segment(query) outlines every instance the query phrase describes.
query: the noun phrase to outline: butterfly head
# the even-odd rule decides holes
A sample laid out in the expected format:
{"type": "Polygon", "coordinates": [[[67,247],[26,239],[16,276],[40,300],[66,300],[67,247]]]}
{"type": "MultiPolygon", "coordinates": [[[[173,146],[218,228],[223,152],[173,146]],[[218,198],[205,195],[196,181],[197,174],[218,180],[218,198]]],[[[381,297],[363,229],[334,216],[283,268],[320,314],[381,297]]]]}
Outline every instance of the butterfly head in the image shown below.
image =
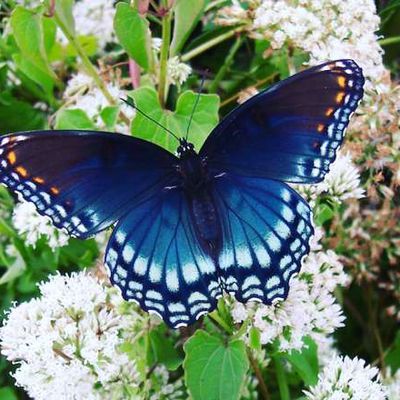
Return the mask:
{"type": "Polygon", "coordinates": [[[192,143],[188,142],[187,141],[185,138],[180,138],[179,141],[180,144],[178,148],[177,149],[177,153],[180,158],[181,158],[186,155],[195,153],[194,146],[192,143]]]}

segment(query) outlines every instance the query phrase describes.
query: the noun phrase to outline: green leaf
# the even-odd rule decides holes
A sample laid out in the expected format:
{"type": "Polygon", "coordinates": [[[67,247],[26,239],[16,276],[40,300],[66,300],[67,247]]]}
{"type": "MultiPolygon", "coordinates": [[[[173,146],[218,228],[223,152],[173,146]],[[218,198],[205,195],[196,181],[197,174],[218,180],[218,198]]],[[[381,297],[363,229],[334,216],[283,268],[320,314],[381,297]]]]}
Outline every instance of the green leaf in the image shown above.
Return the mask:
{"type": "MultiPolygon", "coordinates": [[[[131,92],[136,105],[144,112],[159,123],[176,134],[179,137],[185,136],[186,132],[196,99],[198,94],[191,91],[187,91],[181,94],[178,99],[175,112],[168,111],[161,108],[156,91],[152,88],[148,87],[142,87],[131,92]]],[[[217,95],[201,94],[199,100],[196,110],[193,116],[188,138],[194,145],[198,151],[208,135],[218,122],[219,97],[217,95]]],[[[138,113],[132,123],[131,130],[133,135],[157,144],[174,153],[178,145],[176,140],[164,130],[142,115],[138,113]]]]}
{"type": "Polygon", "coordinates": [[[82,109],[64,109],[57,113],[55,128],[58,129],[86,129],[95,130],[96,128],[93,122],[82,109]]]}
{"type": "Polygon", "coordinates": [[[14,280],[18,277],[22,275],[26,269],[26,264],[19,251],[17,251],[17,255],[14,260],[8,268],[6,272],[1,276],[0,281],[0,285],[2,285],[9,282],[14,280]]]}
{"type": "MultiPolygon", "coordinates": [[[[84,51],[86,55],[90,57],[95,55],[97,52],[98,48],[97,39],[95,36],[91,35],[82,35],[84,36],[79,36],[76,38],[78,42],[84,51]]],[[[76,48],[70,43],[68,43],[65,48],[65,56],[70,57],[75,57],[78,55],[76,51],[76,48]]]]}
{"type": "Polygon", "coordinates": [[[286,358],[303,381],[307,386],[312,386],[316,384],[318,380],[318,374],[319,370],[317,350],[317,346],[313,340],[309,338],[305,338],[304,341],[305,346],[299,351],[292,351],[289,353],[282,354],[284,358],[286,358]]]}
{"type": "Polygon", "coordinates": [[[16,99],[6,94],[0,95],[0,134],[18,131],[39,129],[44,127],[44,115],[41,111],[36,109],[28,103],[16,99]]]}
{"type": "Polygon", "coordinates": [[[253,349],[257,350],[261,350],[261,343],[260,332],[257,328],[253,327],[250,328],[249,337],[250,345],[253,349]]]}
{"type": "Polygon", "coordinates": [[[55,11],[59,20],[67,29],[71,34],[75,34],[75,24],[74,20],[73,13],[74,0],[57,0],[55,3],[55,11]]]}
{"type": "Polygon", "coordinates": [[[27,60],[20,52],[19,54],[14,54],[13,57],[15,63],[19,71],[23,73],[27,78],[33,81],[38,84],[41,90],[44,94],[48,96],[52,96],[53,91],[54,87],[54,82],[53,77],[46,72],[39,68],[33,63],[28,59],[27,60]]]}
{"type": "Polygon", "coordinates": [[[225,342],[225,340],[219,337],[212,336],[201,330],[197,330],[195,334],[185,343],[184,348],[186,355],[184,363],[185,377],[186,384],[194,400],[232,400],[239,399],[240,393],[248,366],[248,361],[246,353],[246,347],[243,341],[237,339],[225,342]]]}
{"type": "Polygon", "coordinates": [[[145,71],[149,70],[152,62],[151,35],[150,33],[148,20],[139,14],[137,10],[131,7],[126,3],[121,2],[117,4],[115,17],[114,20],[114,26],[116,34],[120,43],[130,57],[138,63],[145,71]]]}
{"type": "Polygon", "coordinates": [[[48,62],[46,53],[44,36],[42,20],[42,16],[29,10],[25,9],[21,6],[17,6],[12,13],[10,21],[16,42],[23,56],[27,58],[36,67],[50,76],[55,80],[57,79],[48,62]]]}
{"type": "Polygon", "coordinates": [[[17,394],[16,393],[13,388],[9,387],[3,387],[1,388],[0,389],[0,399],[3,400],[18,400],[17,394]]]}
{"type": "Polygon", "coordinates": [[[174,17],[175,15],[174,24],[173,39],[171,43],[170,51],[172,57],[180,52],[189,36],[200,19],[203,13],[206,4],[206,0],[194,0],[190,1],[184,0],[176,0],[174,7],[174,17]]]}
{"type": "Polygon", "coordinates": [[[314,219],[317,225],[321,226],[326,222],[330,220],[334,217],[335,212],[334,211],[328,204],[324,203],[320,203],[315,207],[314,214],[314,219]]]}
{"type": "Polygon", "coordinates": [[[160,325],[160,326],[153,330],[149,334],[149,349],[147,357],[148,365],[152,365],[161,363],[165,365],[169,370],[175,370],[181,365],[183,360],[181,356],[175,347],[175,342],[166,336],[166,329],[164,325],[160,325]]]}
{"type": "Polygon", "coordinates": [[[385,363],[389,366],[391,367],[393,373],[399,369],[400,369],[400,330],[398,330],[395,339],[392,346],[390,350],[387,354],[385,358],[385,363]]]}
{"type": "Polygon", "coordinates": [[[112,129],[115,127],[118,117],[119,111],[119,107],[117,106],[107,106],[100,112],[100,116],[108,129],[112,129]]]}

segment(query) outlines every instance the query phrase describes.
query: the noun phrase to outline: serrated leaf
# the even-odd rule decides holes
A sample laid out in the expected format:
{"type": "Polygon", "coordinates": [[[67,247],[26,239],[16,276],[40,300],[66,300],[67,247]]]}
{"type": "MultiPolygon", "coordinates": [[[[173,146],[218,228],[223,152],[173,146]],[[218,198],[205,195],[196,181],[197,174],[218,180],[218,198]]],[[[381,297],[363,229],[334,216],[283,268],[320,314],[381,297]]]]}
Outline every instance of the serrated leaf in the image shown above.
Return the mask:
{"type": "Polygon", "coordinates": [[[282,356],[287,359],[297,373],[302,379],[304,383],[308,386],[312,386],[316,384],[318,380],[318,374],[319,370],[317,350],[317,346],[313,340],[309,338],[305,338],[304,341],[305,346],[300,351],[294,350],[289,353],[286,353],[282,356]]]}
{"type": "Polygon", "coordinates": [[[82,109],[68,109],[66,110],[62,110],[57,113],[56,120],[55,129],[84,129],[95,130],[96,128],[93,122],[82,109]]]}
{"type": "Polygon", "coordinates": [[[54,87],[54,79],[45,71],[39,68],[33,63],[28,59],[27,59],[21,54],[18,53],[13,55],[13,59],[19,71],[23,73],[26,77],[36,83],[40,88],[46,96],[52,96],[53,91],[54,87]]]}
{"type": "MultiPolygon", "coordinates": [[[[147,87],[142,87],[131,92],[132,97],[139,108],[148,115],[159,123],[173,132],[179,137],[185,136],[187,128],[196,98],[198,94],[191,91],[187,91],[181,94],[177,102],[175,112],[162,109],[159,102],[157,93],[153,88],[147,87]]],[[[193,143],[196,149],[199,150],[204,142],[208,135],[218,122],[219,97],[215,95],[201,94],[199,100],[196,110],[193,117],[189,133],[188,140],[193,143]]],[[[152,142],[174,153],[178,145],[176,140],[164,130],[142,115],[137,114],[132,123],[131,130],[133,135],[152,142]]]]}
{"type": "Polygon", "coordinates": [[[164,364],[169,370],[175,370],[181,365],[183,360],[176,348],[174,346],[174,341],[166,337],[166,329],[164,325],[160,325],[160,326],[152,330],[149,334],[149,342],[148,361],[148,365],[160,364],[164,364]]]}
{"type": "Polygon", "coordinates": [[[129,4],[121,2],[117,4],[115,17],[114,18],[114,27],[118,40],[129,56],[131,58],[137,62],[142,68],[148,71],[151,65],[152,61],[151,36],[149,28],[149,24],[145,17],[141,16],[136,9],[132,8],[129,4]]]}
{"type": "Polygon", "coordinates": [[[385,363],[390,366],[393,373],[394,374],[399,368],[400,370],[400,330],[399,330],[396,335],[395,339],[392,345],[390,350],[387,354],[385,358],[385,363]]]}
{"type": "Polygon", "coordinates": [[[100,116],[108,129],[112,129],[115,127],[118,117],[119,111],[119,107],[117,106],[107,106],[100,112],[100,116]]]}
{"type": "Polygon", "coordinates": [[[228,341],[218,336],[212,336],[203,330],[199,330],[184,344],[184,350],[186,354],[183,366],[185,373],[185,382],[194,400],[234,400],[239,399],[240,393],[248,366],[248,361],[246,353],[246,347],[243,341],[237,339],[228,341]]]}
{"type": "Polygon", "coordinates": [[[73,15],[73,12],[74,0],[57,0],[55,3],[55,10],[57,17],[60,21],[67,29],[71,34],[75,34],[75,23],[73,15]]]}
{"type": "Polygon", "coordinates": [[[326,222],[330,220],[334,217],[334,211],[329,205],[325,203],[322,203],[317,205],[314,211],[314,219],[317,225],[321,226],[326,222]]]}
{"type": "Polygon", "coordinates": [[[48,62],[46,53],[42,19],[41,15],[26,9],[20,6],[17,6],[12,13],[10,21],[16,42],[22,54],[26,58],[39,69],[43,72],[47,74],[55,80],[57,79],[48,62]]]}
{"type": "Polygon", "coordinates": [[[43,128],[44,124],[44,116],[42,112],[36,109],[28,103],[14,99],[11,97],[4,102],[0,98],[0,134],[3,134],[15,131],[30,130],[43,128]]]}
{"type": "Polygon", "coordinates": [[[0,281],[0,285],[2,285],[9,282],[14,280],[23,274],[26,269],[26,264],[20,253],[17,250],[17,254],[14,260],[8,268],[6,272],[1,276],[0,281]]]}
{"type": "MultiPolygon", "coordinates": [[[[90,57],[95,55],[97,53],[98,47],[97,38],[93,35],[83,35],[81,36],[77,36],[76,39],[79,43],[81,47],[84,51],[86,55],[90,57]]],[[[65,56],[70,57],[75,57],[78,55],[76,51],[75,47],[68,43],[65,48],[65,56]]]]}
{"type": "Polygon", "coordinates": [[[256,350],[261,350],[261,337],[260,332],[257,328],[253,327],[250,328],[249,337],[249,342],[251,347],[256,350]]]}
{"type": "Polygon", "coordinates": [[[206,0],[194,0],[190,1],[184,0],[176,0],[174,7],[174,22],[173,39],[170,48],[171,57],[179,53],[183,47],[189,36],[200,19],[203,13],[206,4],[206,0]]]}
{"type": "Polygon", "coordinates": [[[13,388],[9,387],[3,387],[1,388],[0,389],[0,399],[3,400],[18,400],[17,394],[16,393],[13,388]]]}

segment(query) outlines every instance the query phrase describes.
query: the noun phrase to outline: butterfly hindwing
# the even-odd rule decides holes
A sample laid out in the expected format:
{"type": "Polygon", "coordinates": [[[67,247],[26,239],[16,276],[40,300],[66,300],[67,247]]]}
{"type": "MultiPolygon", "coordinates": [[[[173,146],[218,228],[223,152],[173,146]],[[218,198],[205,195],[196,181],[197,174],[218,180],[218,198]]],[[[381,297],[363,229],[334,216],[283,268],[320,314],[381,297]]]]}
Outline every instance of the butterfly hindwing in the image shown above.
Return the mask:
{"type": "Polygon", "coordinates": [[[302,258],[309,252],[309,240],[313,233],[311,210],[308,205],[297,193],[284,183],[268,179],[242,177],[227,174],[215,180],[214,193],[223,225],[223,244],[218,263],[224,289],[233,294],[239,301],[244,302],[251,300],[261,301],[265,304],[271,304],[274,300],[286,298],[289,290],[289,281],[292,275],[300,270],[302,258]]]}
{"type": "Polygon", "coordinates": [[[131,209],[139,200],[157,194],[165,184],[172,184],[172,166],[176,159],[172,154],[148,142],[119,134],[85,131],[41,131],[8,135],[0,139],[0,182],[4,183],[13,190],[21,194],[24,199],[35,204],[40,214],[49,216],[57,227],[66,229],[71,235],[83,238],[88,237],[106,228],[131,209]]]}
{"type": "Polygon", "coordinates": [[[112,282],[120,288],[124,299],[134,299],[143,309],[160,315],[168,325],[175,328],[195,322],[202,315],[215,308],[217,299],[222,294],[216,275],[216,269],[213,262],[200,246],[195,236],[187,202],[181,191],[176,188],[162,191],[158,195],[139,205],[119,221],[109,242],[106,253],[106,262],[112,282]]]}
{"type": "Polygon", "coordinates": [[[353,60],[338,60],[308,69],[276,84],[250,99],[230,113],[212,132],[201,149],[201,155],[208,158],[209,167],[214,171],[228,171],[242,175],[263,177],[296,183],[315,183],[322,180],[336,156],[336,152],[342,142],[351,115],[355,110],[363,94],[364,79],[360,68],[353,60]]]}

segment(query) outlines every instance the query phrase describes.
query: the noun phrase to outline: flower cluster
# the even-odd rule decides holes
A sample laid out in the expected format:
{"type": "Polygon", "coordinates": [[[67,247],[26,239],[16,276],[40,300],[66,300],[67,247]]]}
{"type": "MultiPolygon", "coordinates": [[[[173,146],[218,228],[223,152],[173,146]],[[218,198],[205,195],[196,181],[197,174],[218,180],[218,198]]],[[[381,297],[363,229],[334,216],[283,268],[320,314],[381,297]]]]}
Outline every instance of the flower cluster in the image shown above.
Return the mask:
{"type": "Polygon", "coordinates": [[[41,296],[16,306],[9,311],[8,317],[0,331],[1,352],[8,360],[18,364],[14,377],[18,385],[24,388],[31,397],[37,400],[52,398],[65,399],[69,398],[94,399],[124,398],[124,387],[128,386],[133,390],[140,382],[135,362],[130,360],[127,355],[118,349],[122,343],[121,331],[132,331],[140,317],[131,310],[129,314],[122,316],[119,310],[121,299],[114,291],[106,288],[95,279],[84,273],[75,273],[70,276],[55,275],[39,285],[41,296]]]}
{"type": "Polygon", "coordinates": [[[299,1],[287,0],[250,0],[248,1],[235,1],[233,5],[220,11],[218,22],[224,25],[234,25],[241,24],[245,25],[250,35],[255,38],[269,39],[274,50],[289,46],[300,49],[310,55],[310,64],[315,65],[327,60],[331,60],[343,58],[352,58],[362,66],[365,74],[368,79],[367,88],[372,88],[371,82],[379,82],[386,72],[382,61],[382,50],[377,41],[377,37],[375,33],[379,28],[379,18],[376,13],[374,0],[341,2],[336,0],[328,0],[323,2],[316,0],[303,0],[299,1]]]}
{"type": "Polygon", "coordinates": [[[34,204],[30,202],[21,201],[16,205],[13,211],[12,222],[18,233],[20,235],[25,238],[27,244],[34,246],[42,237],[46,238],[48,244],[53,250],[57,248],[65,246],[68,242],[69,236],[65,233],[54,226],[49,218],[42,216],[38,213],[34,204]]]}
{"type": "Polygon", "coordinates": [[[338,285],[346,286],[349,282],[349,277],[343,272],[343,267],[335,253],[330,250],[326,252],[318,250],[314,246],[314,251],[309,254],[305,260],[300,274],[292,279],[289,294],[286,300],[270,306],[255,304],[244,305],[240,303],[235,303],[232,312],[233,317],[236,322],[241,322],[250,318],[253,325],[261,332],[261,340],[263,344],[271,343],[278,338],[281,351],[301,349],[303,345],[303,338],[307,336],[312,338],[318,343],[327,340],[327,335],[331,334],[337,328],[343,326],[344,317],[341,308],[332,293],[338,285]]]}
{"type": "MultiPolygon", "coordinates": [[[[78,109],[83,110],[98,128],[103,129],[106,127],[101,115],[103,110],[110,105],[109,101],[105,96],[104,91],[100,90],[91,77],[81,72],[79,72],[71,77],[67,84],[64,94],[64,109],[78,109]]],[[[114,99],[126,98],[126,92],[121,89],[119,83],[113,81],[106,83],[106,89],[114,99]]],[[[130,121],[135,115],[135,110],[127,105],[121,104],[120,109],[130,121]]],[[[128,126],[123,124],[117,124],[116,129],[117,130],[122,133],[128,133],[128,126]]]]}
{"type": "Polygon", "coordinates": [[[379,370],[366,364],[364,360],[357,358],[351,359],[348,357],[343,357],[337,356],[325,367],[319,375],[319,379],[318,384],[305,392],[307,400],[320,400],[331,399],[344,400],[348,399],[367,400],[371,399],[382,400],[386,400],[386,390],[381,383],[378,375],[379,370]]]}

